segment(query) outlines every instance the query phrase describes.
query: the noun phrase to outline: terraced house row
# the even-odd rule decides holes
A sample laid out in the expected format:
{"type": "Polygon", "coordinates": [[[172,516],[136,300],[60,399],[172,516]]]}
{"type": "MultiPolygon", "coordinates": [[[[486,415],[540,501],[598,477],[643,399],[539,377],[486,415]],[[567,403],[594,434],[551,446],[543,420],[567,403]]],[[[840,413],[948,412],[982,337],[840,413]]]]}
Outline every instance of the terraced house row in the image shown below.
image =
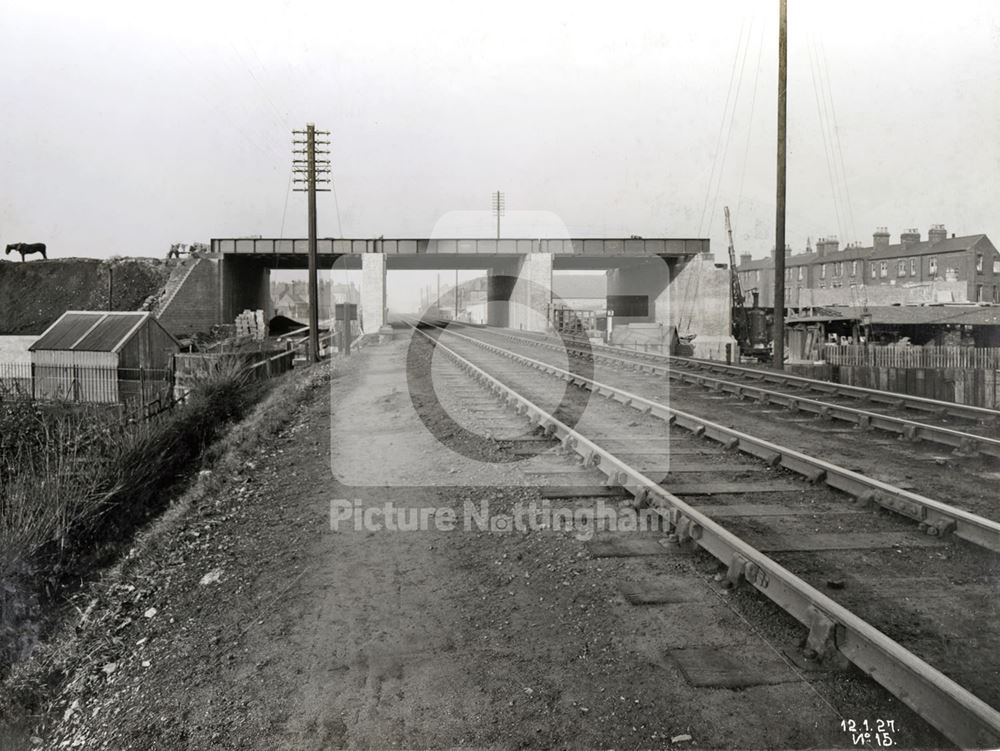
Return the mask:
{"type": "MultiPolygon", "coordinates": [[[[874,232],[872,246],[849,245],[842,250],[836,237],[819,238],[814,249],[808,244],[804,253],[794,253],[786,248],[785,307],[802,308],[829,305],[879,305],[966,302],[1000,303],[1000,254],[985,233],[950,238],[943,225],[933,225],[924,241],[918,229],[910,229],[900,234],[898,243],[890,243],[890,234],[884,226],[874,232]]],[[[769,258],[752,260],[749,254],[742,254],[738,269],[743,290],[758,292],[761,306],[771,308],[774,303],[774,250],[769,258]]]]}

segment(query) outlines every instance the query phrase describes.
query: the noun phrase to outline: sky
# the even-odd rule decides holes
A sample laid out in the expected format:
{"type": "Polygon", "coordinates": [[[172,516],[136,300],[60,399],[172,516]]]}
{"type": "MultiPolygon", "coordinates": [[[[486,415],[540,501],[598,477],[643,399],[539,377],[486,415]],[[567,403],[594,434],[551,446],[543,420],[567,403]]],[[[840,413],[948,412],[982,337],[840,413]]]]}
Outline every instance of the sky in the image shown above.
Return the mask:
{"type": "MultiPolygon", "coordinates": [[[[502,189],[511,218],[504,231],[519,233],[515,212],[548,212],[577,237],[710,237],[717,261],[726,260],[723,206],[731,208],[737,252],[765,256],[774,243],[778,0],[651,2],[362,3],[244,2],[63,2],[0,0],[0,242],[47,242],[51,256],[165,255],[171,243],[237,236],[305,236],[305,194],[290,192],[292,131],[310,122],[331,132],[334,191],[319,198],[320,237],[426,237],[452,212],[478,212],[482,219],[469,233],[491,236],[490,195],[502,189]]],[[[957,235],[985,232],[1000,243],[1000,1],[929,2],[789,0],[788,165],[787,239],[797,251],[825,234],[869,245],[874,227],[887,226],[895,242],[901,230],[941,223],[957,235]]]]}

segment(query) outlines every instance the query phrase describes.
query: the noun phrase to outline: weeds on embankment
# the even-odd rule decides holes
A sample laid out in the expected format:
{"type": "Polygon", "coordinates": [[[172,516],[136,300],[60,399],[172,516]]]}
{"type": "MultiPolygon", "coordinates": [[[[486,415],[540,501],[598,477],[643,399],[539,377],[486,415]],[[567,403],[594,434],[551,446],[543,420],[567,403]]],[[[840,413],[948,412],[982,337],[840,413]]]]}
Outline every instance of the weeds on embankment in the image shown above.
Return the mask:
{"type": "Polygon", "coordinates": [[[117,412],[92,409],[42,407],[28,402],[0,402],[0,673],[30,650],[38,637],[40,604],[57,597],[63,587],[85,577],[94,567],[110,562],[129,541],[136,528],[166,507],[177,482],[197,468],[205,451],[227,425],[243,416],[267,386],[249,382],[236,364],[226,363],[205,374],[185,402],[153,422],[131,422],[123,425],[117,412]]]}
{"type": "Polygon", "coordinates": [[[5,726],[20,728],[26,738],[27,728],[41,728],[64,692],[85,681],[109,659],[116,660],[115,651],[122,648],[118,634],[122,585],[155,577],[174,548],[173,537],[178,534],[192,510],[214,505],[258,458],[259,453],[295,421],[303,406],[336,375],[338,368],[325,365],[298,370],[274,380],[272,387],[225,430],[203,451],[195,469],[206,469],[181,492],[171,492],[169,508],[128,538],[127,549],[68,599],[75,612],[67,606],[57,620],[32,649],[31,658],[15,664],[5,678],[0,678],[0,740],[5,726]]]}

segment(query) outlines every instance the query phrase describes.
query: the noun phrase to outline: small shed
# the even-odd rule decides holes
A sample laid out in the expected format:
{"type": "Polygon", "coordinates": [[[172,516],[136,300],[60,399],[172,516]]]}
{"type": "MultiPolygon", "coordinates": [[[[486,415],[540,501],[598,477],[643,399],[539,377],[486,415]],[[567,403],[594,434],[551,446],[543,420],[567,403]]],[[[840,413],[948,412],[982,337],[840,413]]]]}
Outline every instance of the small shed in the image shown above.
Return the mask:
{"type": "Polygon", "coordinates": [[[66,311],[30,347],[32,367],[33,394],[36,399],[57,399],[83,402],[120,403],[139,400],[143,403],[151,401],[170,388],[172,359],[180,349],[180,344],[157,320],[150,312],[66,311]]]}

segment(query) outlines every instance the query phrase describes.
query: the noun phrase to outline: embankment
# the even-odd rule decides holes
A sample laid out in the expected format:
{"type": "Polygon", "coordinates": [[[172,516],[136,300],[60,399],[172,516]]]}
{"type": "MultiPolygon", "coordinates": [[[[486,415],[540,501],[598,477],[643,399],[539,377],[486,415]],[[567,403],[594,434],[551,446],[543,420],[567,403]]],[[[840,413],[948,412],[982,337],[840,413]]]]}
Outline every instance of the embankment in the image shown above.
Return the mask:
{"type": "Polygon", "coordinates": [[[20,335],[39,334],[66,310],[130,310],[151,309],[163,291],[173,268],[179,262],[152,258],[124,258],[108,260],[76,258],[13,262],[0,259],[0,335],[20,335]]]}

